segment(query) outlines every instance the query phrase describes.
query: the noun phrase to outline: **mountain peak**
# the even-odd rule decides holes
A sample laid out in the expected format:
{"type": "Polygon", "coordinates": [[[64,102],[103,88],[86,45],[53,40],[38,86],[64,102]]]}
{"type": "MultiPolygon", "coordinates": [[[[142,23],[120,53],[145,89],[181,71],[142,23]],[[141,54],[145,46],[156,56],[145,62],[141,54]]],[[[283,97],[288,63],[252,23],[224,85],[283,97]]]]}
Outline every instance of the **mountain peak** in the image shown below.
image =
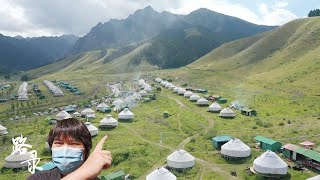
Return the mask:
{"type": "Polygon", "coordinates": [[[157,14],[158,12],[154,10],[151,6],[148,6],[142,9],[138,9],[140,10],[135,11],[133,15],[144,15],[149,16],[147,15],[157,14]]]}

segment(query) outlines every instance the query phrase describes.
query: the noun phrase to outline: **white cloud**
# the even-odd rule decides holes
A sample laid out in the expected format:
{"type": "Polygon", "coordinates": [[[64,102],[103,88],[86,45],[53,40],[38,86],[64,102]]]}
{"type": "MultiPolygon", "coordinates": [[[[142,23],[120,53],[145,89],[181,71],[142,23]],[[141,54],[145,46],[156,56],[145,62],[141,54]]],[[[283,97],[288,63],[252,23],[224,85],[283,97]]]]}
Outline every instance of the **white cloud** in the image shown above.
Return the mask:
{"type": "Polygon", "coordinates": [[[262,3],[258,5],[258,7],[260,14],[260,20],[261,24],[272,25],[282,25],[290,21],[298,18],[297,16],[288,10],[283,8],[289,4],[275,4],[271,7],[270,7],[266,4],[262,3]]]}

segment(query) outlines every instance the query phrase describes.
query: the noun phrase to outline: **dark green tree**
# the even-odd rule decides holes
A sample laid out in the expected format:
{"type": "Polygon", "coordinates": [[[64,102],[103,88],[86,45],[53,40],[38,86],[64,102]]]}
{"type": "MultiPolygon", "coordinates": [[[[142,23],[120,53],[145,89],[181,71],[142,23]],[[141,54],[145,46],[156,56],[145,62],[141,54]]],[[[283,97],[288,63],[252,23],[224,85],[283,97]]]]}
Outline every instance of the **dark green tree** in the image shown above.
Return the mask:
{"type": "Polygon", "coordinates": [[[314,9],[316,10],[312,10],[308,13],[308,17],[311,17],[320,16],[320,9],[314,9]]]}

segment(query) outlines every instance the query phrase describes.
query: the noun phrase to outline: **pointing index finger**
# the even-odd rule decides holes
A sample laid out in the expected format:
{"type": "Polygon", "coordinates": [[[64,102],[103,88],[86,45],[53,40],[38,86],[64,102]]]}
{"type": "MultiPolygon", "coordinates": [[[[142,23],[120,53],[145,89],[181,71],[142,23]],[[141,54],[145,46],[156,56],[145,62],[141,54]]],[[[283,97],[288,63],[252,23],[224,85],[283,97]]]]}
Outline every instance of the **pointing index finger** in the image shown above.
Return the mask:
{"type": "Polygon", "coordinates": [[[108,137],[106,134],[97,144],[95,148],[95,150],[102,150],[103,146],[103,145],[107,139],[108,137]]]}

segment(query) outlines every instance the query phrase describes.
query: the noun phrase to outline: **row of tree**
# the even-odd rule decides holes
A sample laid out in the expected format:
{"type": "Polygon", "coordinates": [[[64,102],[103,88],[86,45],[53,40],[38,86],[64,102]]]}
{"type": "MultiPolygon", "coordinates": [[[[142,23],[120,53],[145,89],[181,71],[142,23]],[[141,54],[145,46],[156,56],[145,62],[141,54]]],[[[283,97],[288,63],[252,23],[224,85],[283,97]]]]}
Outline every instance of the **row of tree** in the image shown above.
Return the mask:
{"type": "Polygon", "coordinates": [[[314,9],[316,10],[312,10],[308,13],[308,17],[320,16],[320,9],[314,9]]]}

